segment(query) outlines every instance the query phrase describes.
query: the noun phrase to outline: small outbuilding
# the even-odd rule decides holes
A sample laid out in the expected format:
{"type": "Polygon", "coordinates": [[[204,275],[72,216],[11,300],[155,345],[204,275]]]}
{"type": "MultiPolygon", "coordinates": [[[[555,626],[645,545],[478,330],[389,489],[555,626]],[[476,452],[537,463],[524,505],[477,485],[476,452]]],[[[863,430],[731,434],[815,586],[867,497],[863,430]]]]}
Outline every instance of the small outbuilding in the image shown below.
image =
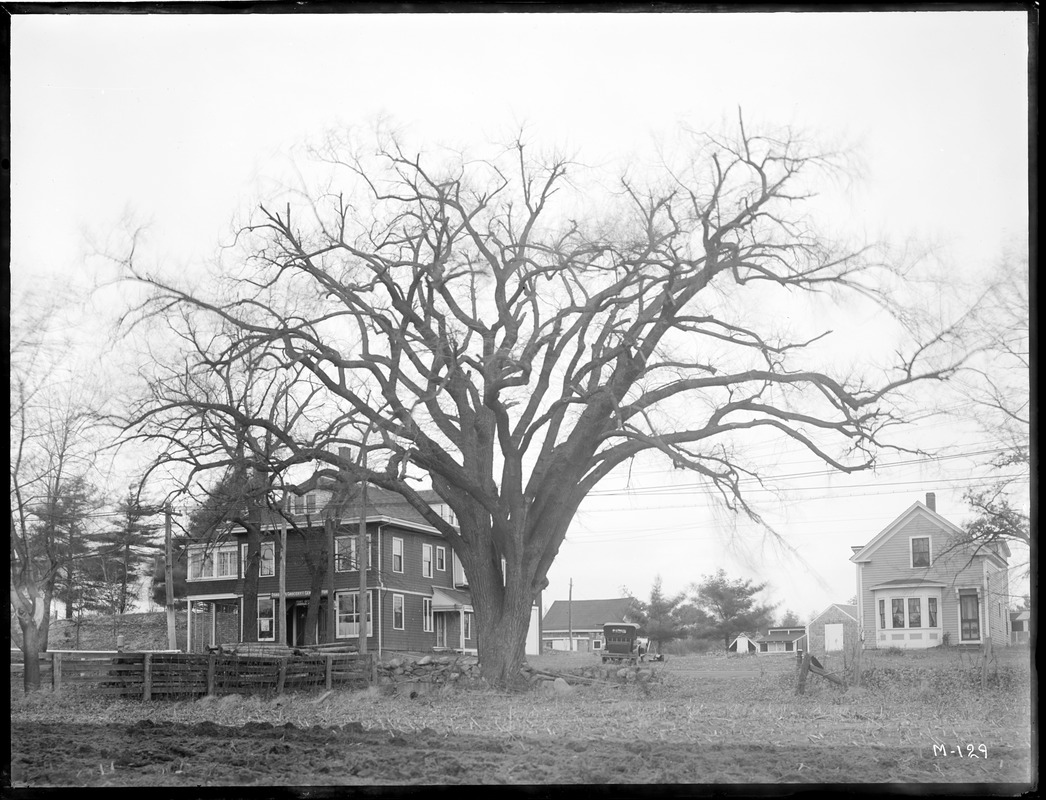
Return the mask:
{"type": "Polygon", "coordinates": [[[758,652],[758,646],[753,636],[746,633],[740,633],[727,646],[727,652],[732,653],[745,654],[758,652]]]}
{"type": "Polygon", "coordinates": [[[775,627],[767,629],[767,633],[757,635],[754,640],[758,647],[757,653],[761,655],[793,653],[797,651],[805,651],[807,647],[806,629],[802,628],[775,627]]]}
{"type": "Polygon", "coordinates": [[[833,603],[812,619],[807,625],[807,639],[810,652],[817,655],[826,655],[837,652],[852,652],[858,645],[860,635],[857,605],[833,603]]]}
{"type": "Polygon", "coordinates": [[[1028,643],[1030,640],[1030,610],[1026,609],[1019,611],[1010,611],[1011,644],[1028,643]]]}

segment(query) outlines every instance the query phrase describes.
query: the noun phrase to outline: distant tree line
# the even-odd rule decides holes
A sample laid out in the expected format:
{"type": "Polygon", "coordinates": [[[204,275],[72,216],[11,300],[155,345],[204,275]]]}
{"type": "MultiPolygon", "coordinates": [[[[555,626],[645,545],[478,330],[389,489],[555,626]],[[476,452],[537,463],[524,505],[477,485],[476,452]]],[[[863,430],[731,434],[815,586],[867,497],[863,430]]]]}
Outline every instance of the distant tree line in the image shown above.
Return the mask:
{"type": "MultiPolygon", "coordinates": [[[[663,652],[666,645],[673,643],[675,652],[690,652],[724,648],[738,634],[743,632],[754,633],[775,625],[775,605],[759,601],[758,595],[767,588],[767,584],[738,578],[731,579],[722,568],[715,573],[704,576],[701,581],[693,583],[684,591],[670,596],[664,593],[660,576],[656,577],[646,602],[624,590],[631,600],[630,619],[640,625],[640,635],[648,639],[657,653],[663,652]]],[[[795,613],[789,610],[777,621],[780,626],[797,626],[801,624],[795,613]]]]}

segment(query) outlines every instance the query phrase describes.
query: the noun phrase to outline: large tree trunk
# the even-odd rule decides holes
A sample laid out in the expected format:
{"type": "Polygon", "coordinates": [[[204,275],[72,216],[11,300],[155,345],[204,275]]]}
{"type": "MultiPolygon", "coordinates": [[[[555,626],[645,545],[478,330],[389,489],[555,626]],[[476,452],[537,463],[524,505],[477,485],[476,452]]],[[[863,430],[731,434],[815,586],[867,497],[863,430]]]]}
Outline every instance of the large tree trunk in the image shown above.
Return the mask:
{"type": "Polygon", "coordinates": [[[46,588],[22,586],[11,592],[22,634],[22,648],[24,669],[23,684],[25,693],[39,690],[41,686],[41,679],[39,655],[47,649],[50,616],[51,590],[46,588]]]}
{"type": "Polygon", "coordinates": [[[305,624],[306,628],[306,642],[310,644],[318,644],[321,637],[318,628],[318,619],[323,587],[327,574],[328,550],[327,539],[325,530],[323,535],[312,532],[308,533],[305,558],[310,577],[310,593],[305,624]]]}
{"type": "Polygon", "coordinates": [[[469,575],[469,582],[476,618],[481,676],[492,686],[507,688],[518,688],[524,685],[521,669],[526,653],[526,638],[534,595],[511,585],[501,586],[500,574],[488,575],[477,575],[475,580],[469,575]]]}
{"type": "Polygon", "coordinates": [[[244,581],[244,593],[242,611],[242,642],[258,642],[258,592],[261,558],[261,533],[260,526],[253,524],[246,524],[247,538],[247,546],[246,567],[244,581]]]}
{"type": "Polygon", "coordinates": [[[123,615],[126,610],[128,589],[128,573],[130,557],[130,547],[128,543],[124,549],[119,600],[119,614],[123,615]]]}

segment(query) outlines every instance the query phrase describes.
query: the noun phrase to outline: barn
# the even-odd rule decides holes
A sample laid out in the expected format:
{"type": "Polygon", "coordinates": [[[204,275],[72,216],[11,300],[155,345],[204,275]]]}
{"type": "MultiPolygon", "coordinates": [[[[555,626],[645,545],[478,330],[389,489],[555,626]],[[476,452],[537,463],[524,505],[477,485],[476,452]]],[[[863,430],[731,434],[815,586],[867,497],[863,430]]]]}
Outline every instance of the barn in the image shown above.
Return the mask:
{"type": "Polygon", "coordinates": [[[807,638],[809,651],[816,655],[826,655],[837,652],[853,652],[859,641],[859,627],[857,605],[833,603],[812,619],[807,625],[807,638]]]}

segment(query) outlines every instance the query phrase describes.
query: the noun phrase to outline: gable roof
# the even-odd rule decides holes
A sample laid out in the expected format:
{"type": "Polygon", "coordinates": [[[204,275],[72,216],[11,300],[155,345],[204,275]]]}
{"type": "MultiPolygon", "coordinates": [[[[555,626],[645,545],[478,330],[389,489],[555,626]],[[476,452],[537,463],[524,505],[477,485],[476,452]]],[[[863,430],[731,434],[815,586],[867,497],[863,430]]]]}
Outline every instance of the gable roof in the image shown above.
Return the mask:
{"type": "Polygon", "coordinates": [[[881,531],[869,542],[854,553],[850,560],[855,563],[865,562],[870,560],[872,554],[885,542],[916,516],[925,516],[931,521],[947,531],[956,535],[963,535],[963,530],[920,501],[916,501],[913,505],[908,508],[881,531]]]}
{"type": "Polygon", "coordinates": [[[625,622],[632,600],[626,597],[622,598],[591,600],[565,601],[560,600],[554,601],[542,620],[542,630],[546,633],[550,631],[565,631],[571,628],[575,631],[601,631],[605,623],[625,622]]]}
{"type": "Polygon", "coordinates": [[[765,634],[760,634],[753,640],[757,642],[774,641],[789,641],[794,642],[806,636],[806,631],[796,628],[794,629],[771,629],[765,634]]]}
{"type": "Polygon", "coordinates": [[[834,608],[840,611],[850,617],[856,622],[858,621],[858,614],[856,605],[836,603],[832,603],[810,620],[811,624],[834,608]]]}
{"type": "MultiPolygon", "coordinates": [[[[965,537],[966,533],[962,528],[954,524],[920,501],[917,501],[907,509],[863,547],[853,546],[854,554],[850,557],[851,562],[858,564],[870,561],[873,553],[884,543],[917,516],[923,516],[945,532],[954,536],[965,537]]],[[[973,555],[984,555],[996,559],[1002,566],[1006,566],[1010,551],[1006,543],[1001,542],[1001,553],[989,548],[979,548],[973,555]]]]}
{"type": "MultiPolygon", "coordinates": [[[[301,514],[288,514],[298,525],[320,526],[331,515],[340,519],[344,525],[359,521],[360,513],[360,484],[343,484],[332,489],[316,489],[318,497],[326,499],[326,503],[318,507],[311,515],[301,514]]],[[[433,533],[437,532],[405,498],[397,493],[369,484],[367,490],[366,519],[392,520],[406,524],[414,528],[422,528],[433,533]]],[[[283,517],[277,512],[264,509],[260,512],[263,527],[278,525],[283,517]]],[[[426,490],[417,493],[427,502],[433,505],[442,504],[442,500],[434,491],[426,490]]]]}

